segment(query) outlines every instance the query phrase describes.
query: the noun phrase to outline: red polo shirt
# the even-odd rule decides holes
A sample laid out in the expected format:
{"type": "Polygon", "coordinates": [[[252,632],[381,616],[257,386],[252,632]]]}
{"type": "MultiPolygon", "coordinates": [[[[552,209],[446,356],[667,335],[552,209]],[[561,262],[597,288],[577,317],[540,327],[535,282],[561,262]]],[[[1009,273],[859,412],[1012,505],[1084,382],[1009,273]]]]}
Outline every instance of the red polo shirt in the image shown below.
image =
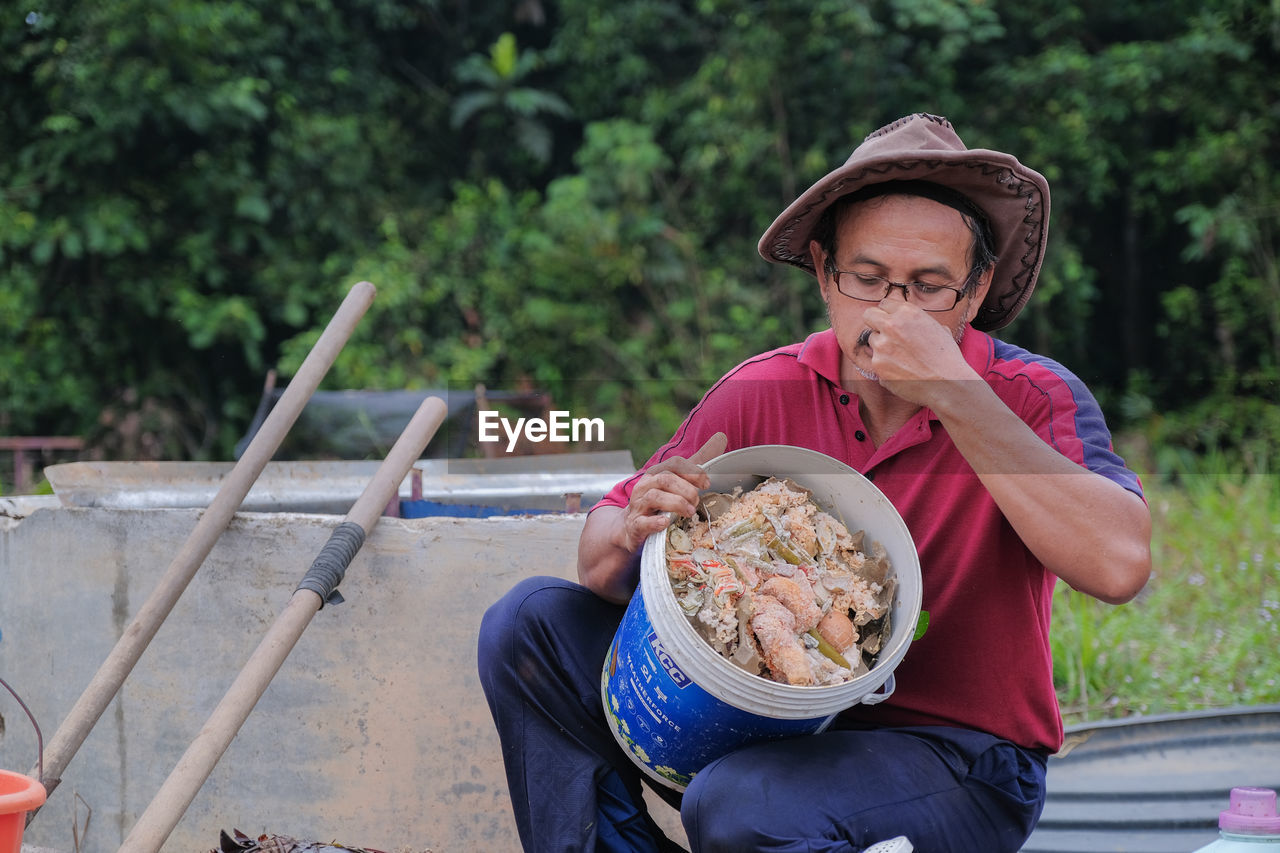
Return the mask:
{"type": "MultiPolygon", "coordinates": [[[[1056,751],[1062,742],[1062,726],[1053,683],[1049,634],[1054,578],[1023,544],[931,410],[921,409],[880,447],[874,447],[861,420],[857,396],[839,387],[840,350],[831,330],[811,335],[806,341],[756,356],[735,367],[710,389],[670,440],[643,467],[676,455],[688,457],[718,430],[728,435],[728,449],[764,444],[788,444],[814,449],[844,462],[871,479],[902,515],[919,551],[923,583],[923,609],[930,613],[930,626],[895,669],[896,690],[890,700],[875,706],[860,705],[844,713],[847,719],[886,725],[955,725],[988,731],[1025,747],[1056,751]]],[[[970,328],[960,347],[967,361],[1009,407],[1063,455],[1141,495],[1139,480],[1111,450],[1110,436],[1097,403],[1082,383],[1060,365],[970,328]]],[[[617,485],[598,505],[625,506],[638,474],[617,485]]]]}

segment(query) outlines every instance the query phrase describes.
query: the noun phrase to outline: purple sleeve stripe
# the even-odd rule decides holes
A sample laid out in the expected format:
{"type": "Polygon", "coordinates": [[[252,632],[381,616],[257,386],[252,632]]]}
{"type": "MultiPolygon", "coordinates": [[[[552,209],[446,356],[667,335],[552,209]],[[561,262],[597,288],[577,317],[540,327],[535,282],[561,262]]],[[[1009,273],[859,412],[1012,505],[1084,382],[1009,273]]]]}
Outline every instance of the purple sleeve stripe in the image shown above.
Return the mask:
{"type": "Polygon", "coordinates": [[[1046,399],[1050,408],[1050,443],[1066,456],[1140,496],[1144,494],[1138,477],[1113,450],[1110,432],[1098,402],[1082,381],[1058,362],[1004,342],[996,341],[994,373],[1010,381],[1024,380],[1046,399]]]}

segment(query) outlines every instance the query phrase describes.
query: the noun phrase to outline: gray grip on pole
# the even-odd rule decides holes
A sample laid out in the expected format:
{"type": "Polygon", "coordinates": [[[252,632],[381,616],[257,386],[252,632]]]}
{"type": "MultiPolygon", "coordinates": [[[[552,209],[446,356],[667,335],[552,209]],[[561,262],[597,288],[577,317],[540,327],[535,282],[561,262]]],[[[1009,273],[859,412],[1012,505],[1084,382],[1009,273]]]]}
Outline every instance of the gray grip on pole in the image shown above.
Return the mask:
{"type": "Polygon", "coordinates": [[[345,520],[334,529],[329,539],[316,557],[296,590],[308,589],[321,597],[321,609],[326,603],[341,604],[342,598],[336,588],[341,582],[350,563],[365,541],[366,532],[361,524],[345,520]]]}

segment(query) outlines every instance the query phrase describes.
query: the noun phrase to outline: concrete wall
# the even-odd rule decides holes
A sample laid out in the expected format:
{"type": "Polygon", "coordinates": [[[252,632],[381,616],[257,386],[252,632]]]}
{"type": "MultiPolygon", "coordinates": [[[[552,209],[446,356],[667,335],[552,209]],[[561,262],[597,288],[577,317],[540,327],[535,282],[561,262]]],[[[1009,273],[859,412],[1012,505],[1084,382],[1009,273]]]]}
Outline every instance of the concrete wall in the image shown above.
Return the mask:
{"type": "MultiPolygon", "coordinates": [[[[382,519],[352,564],[341,587],[346,603],[320,611],[170,838],[164,850],[201,851],[215,848],[220,830],[278,834],[392,851],[518,850],[495,734],[475,673],[475,636],[483,609],[519,579],[533,573],[573,577],[576,543],[583,519],[581,514],[487,519],[382,519]]],[[[121,690],[65,772],[62,784],[27,831],[26,842],[71,851],[78,831],[83,853],[116,850],[274,620],[340,517],[283,513],[238,514],[121,690]]],[[[0,675],[21,692],[49,739],[196,524],[198,510],[45,508],[0,526],[0,675]]],[[[15,702],[0,694],[0,767],[26,772],[36,760],[35,734],[15,702]]],[[[661,823],[678,827],[674,812],[665,811],[661,823]]]]}

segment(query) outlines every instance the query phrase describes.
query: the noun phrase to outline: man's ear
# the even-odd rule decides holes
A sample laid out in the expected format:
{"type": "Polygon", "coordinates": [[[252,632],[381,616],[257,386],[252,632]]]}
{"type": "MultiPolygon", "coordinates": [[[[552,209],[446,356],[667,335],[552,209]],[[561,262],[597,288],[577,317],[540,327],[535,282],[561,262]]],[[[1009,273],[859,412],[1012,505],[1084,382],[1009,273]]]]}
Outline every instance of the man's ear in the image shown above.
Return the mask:
{"type": "Polygon", "coordinates": [[[964,318],[966,325],[972,321],[980,309],[988,293],[993,280],[995,268],[992,264],[981,276],[978,284],[969,296],[964,318]]]}
{"type": "Polygon", "coordinates": [[[820,288],[820,292],[824,302],[828,302],[828,291],[830,282],[826,272],[825,266],[827,257],[825,252],[816,240],[809,240],[809,250],[811,259],[820,288]]]}

